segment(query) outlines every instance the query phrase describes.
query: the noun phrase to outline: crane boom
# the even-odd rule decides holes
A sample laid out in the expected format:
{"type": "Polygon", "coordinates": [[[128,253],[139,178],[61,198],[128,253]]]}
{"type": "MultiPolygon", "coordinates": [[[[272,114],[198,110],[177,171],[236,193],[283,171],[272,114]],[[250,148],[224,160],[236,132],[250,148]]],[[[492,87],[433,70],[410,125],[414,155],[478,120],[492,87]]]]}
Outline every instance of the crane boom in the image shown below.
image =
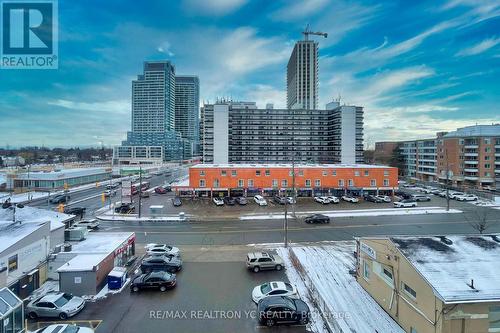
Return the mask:
{"type": "Polygon", "coordinates": [[[328,33],[322,32],[316,32],[310,31],[309,26],[308,24],[306,28],[302,33],[304,36],[304,40],[307,41],[308,41],[308,39],[309,35],[313,35],[322,36],[327,39],[328,33]]]}

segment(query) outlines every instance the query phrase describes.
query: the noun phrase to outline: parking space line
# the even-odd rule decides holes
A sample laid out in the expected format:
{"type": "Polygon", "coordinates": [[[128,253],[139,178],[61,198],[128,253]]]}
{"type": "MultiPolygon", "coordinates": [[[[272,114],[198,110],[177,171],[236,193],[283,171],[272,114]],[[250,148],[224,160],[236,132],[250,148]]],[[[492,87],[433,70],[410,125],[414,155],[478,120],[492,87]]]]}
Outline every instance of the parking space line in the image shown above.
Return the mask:
{"type": "Polygon", "coordinates": [[[54,320],[56,321],[38,321],[35,323],[29,324],[31,323],[26,323],[26,327],[36,326],[35,330],[36,329],[38,329],[52,325],[59,324],[72,324],[87,327],[89,327],[95,330],[102,322],[104,320],[72,320],[60,321],[54,320]]]}

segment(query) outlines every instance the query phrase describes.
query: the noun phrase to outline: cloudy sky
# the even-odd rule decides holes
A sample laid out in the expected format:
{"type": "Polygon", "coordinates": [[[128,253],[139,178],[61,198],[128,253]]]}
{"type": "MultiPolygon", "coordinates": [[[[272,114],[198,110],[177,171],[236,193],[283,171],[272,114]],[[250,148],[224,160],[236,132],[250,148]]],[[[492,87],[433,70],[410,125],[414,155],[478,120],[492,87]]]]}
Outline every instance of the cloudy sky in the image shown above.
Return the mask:
{"type": "Polygon", "coordinates": [[[194,74],[200,77],[202,101],[212,101],[223,96],[237,100],[256,101],[260,107],[271,101],[277,107],[284,107],[286,98],[285,87],[286,65],[295,41],[302,38],[301,32],[308,22],[313,30],[328,32],[328,39],[317,37],[320,44],[320,106],[340,95],[345,103],[365,106],[365,141],[370,145],[379,140],[407,139],[432,136],[435,132],[478,123],[487,124],[500,121],[499,103],[500,85],[500,6],[497,0],[402,1],[278,0],[206,0],[158,1],[91,0],[85,1],[59,1],[59,70],[0,70],[0,146],[44,145],[48,146],[119,145],[130,125],[131,80],[141,72],[143,60],[169,59],[174,63],[178,74],[194,74]]]}

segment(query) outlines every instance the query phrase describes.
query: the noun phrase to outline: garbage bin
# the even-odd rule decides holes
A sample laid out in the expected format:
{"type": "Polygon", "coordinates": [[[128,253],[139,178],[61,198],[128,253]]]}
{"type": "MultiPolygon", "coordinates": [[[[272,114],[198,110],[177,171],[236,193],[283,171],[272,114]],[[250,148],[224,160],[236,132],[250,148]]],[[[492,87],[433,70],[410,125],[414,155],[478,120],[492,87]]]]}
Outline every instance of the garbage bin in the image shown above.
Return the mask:
{"type": "Polygon", "coordinates": [[[112,290],[121,289],[124,284],[126,280],[126,276],[127,270],[125,267],[115,267],[108,275],[108,289],[112,290]]]}

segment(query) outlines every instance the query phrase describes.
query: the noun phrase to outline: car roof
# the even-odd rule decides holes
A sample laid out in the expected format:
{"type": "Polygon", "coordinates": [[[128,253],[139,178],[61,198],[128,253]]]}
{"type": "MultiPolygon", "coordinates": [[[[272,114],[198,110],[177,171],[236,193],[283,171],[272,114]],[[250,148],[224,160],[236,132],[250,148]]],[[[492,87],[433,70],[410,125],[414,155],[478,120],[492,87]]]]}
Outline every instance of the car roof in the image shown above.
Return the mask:
{"type": "Polygon", "coordinates": [[[290,301],[294,302],[294,300],[286,296],[272,296],[264,298],[260,302],[260,304],[267,306],[273,306],[278,305],[278,306],[286,304],[285,299],[292,300],[290,301]]]}
{"type": "MultiPolygon", "coordinates": [[[[70,325],[68,324],[53,324],[42,329],[40,332],[47,333],[57,333],[64,332],[64,330],[70,325]]],[[[38,330],[37,332],[39,332],[38,330]]]]}
{"type": "Polygon", "coordinates": [[[265,252],[252,252],[247,254],[251,258],[258,258],[269,257],[270,259],[271,255],[269,253],[265,252]]]}
{"type": "Polygon", "coordinates": [[[63,294],[64,293],[50,293],[43,296],[39,299],[38,298],[37,303],[40,302],[53,302],[59,299],[63,294]]]}
{"type": "Polygon", "coordinates": [[[286,289],[286,287],[285,282],[281,281],[273,281],[269,282],[269,286],[270,285],[272,290],[278,290],[276,289],[282,290],[286,289]]]}

